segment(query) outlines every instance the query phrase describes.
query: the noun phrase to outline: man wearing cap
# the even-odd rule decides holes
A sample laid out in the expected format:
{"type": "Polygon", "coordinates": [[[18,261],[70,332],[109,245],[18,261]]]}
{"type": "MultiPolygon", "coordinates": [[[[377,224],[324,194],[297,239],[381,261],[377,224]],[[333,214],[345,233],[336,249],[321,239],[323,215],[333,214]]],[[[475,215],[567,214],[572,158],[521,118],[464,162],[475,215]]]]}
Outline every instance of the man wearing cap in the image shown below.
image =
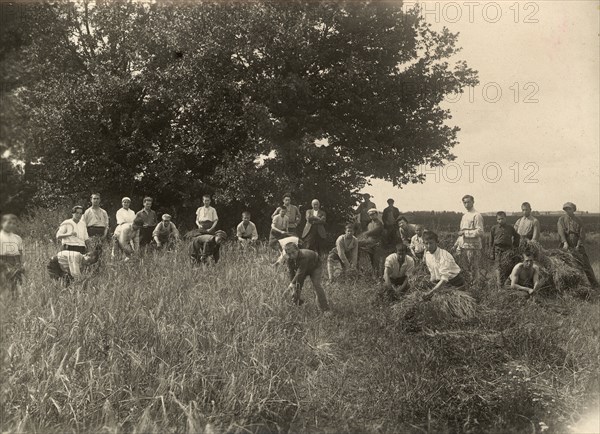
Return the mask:
{"type": "Polygon", "coordinates": [[[398,208],[394,206],[395,201],[391,198],[387,200],[388,206],[383,211],[382,219],[383,221],[384,227],[389,234],[391,234],[395,231],[396,227],[396,221],[400,216],[400,212],[398,208]]]}
{"type": "Polygon", "coordinates": [[[460,224],[460,228],[458,232],[458,238],[462,237],[461,252],[466,258],[467,263],[471,269],[472,275],[475,279],[479,277],[482,257],[482,253],[484,232],[484,221],[482,216],[474,207],[474,197],[471,195],[466,195],[461,199],[466,210],[462,217],[460,224]]]}
{"type": "Polygon", "coordinates": [[[525,238],[534,241],[539,241],[540,233],[541,232],[539,220],[531,215],[532,210],[531,206],[528,202],[524,202],[521,206],[522,216],[516,222],[514,226],[515,229],[521,238],[525,238]]]}
{"type": "Polygon", "coordinates": [[[95,193],[91,195],[91,206],[85,212],[83,216],[83,220],[86,225],[88,234],[91,237],[97,237],[106,239],[108,235],[109,223],[109,218],[107,212],[99,206],[101,198],[99,193],[95,193]]]}
{"type": "Polygon", "coordinates": [[[216,228],[219,220],[217,212],[211,205],[211,199],[210,195],[203,195],[203,206],[198,208],[196,212],[196,224],[201,234],[215,234],[216,228]]]}
{"type": "Polygon", "coordinates": [[[161,222],[155,228],[153,232],[153,238],[156,244],[156,247],[160,249],[164,245],[166,245],[167,249],[171,250],[174,248],[180,237],[179,232],[176,226],[171,221],[172,217],[168,214],[162,214],[161,222]]]}
{"type": "Polygon", "coordinates": [[[155,227],[157,223],[157,217],[156,212],[152,210],[153,200],[151,197],[145,197],[143,200],[143,204],[144,208],[137,213],[135,217],[141,217],[143,220],[143,225],[140,231],[139,236],[139,240],[140,248],[150,244],[152,240],[152,235],[155,227]]]}
{"type": "Polygon", "coordinates": [[[585,249],[584,244],[585,235],[581,219],[575,215],[576,206],[573,202],[568,202],[563,205],[563,209],[566,215],[561,216],[558,221],[557,226],[562,248],[577,254],[577,258],[579,259],[591,286],[598,289],[599,284],[590,263],[589,258],[585,249]]]}
{"type": "Polygon", "coordinates": [[[89,238],[86,225],[82,219],[84,211],[82,206],[77,205],[72,208],[72,218],[62,222],[56,234],[56,239],[61,242],[63,250],[77,251],[85,255],[89,238]]]}
{"type": "Polygon", "coordinates": [[[370,201],[371,196],[369,193],[365,193],[361,196],[363,196],[364,200],[357,208],[353,213],[358,216],[359,224],[360,222],[361,232],[364,232],[367,228],[370,222],[370,219],[368,214],[369,210],[376,208],[376,205],[370,201]]]}
{"type": "Polygon", "coordinates": [[[359,243],[359,249],[368,255],[374,272],[377,277],[381,277],[383,270],[383,261],[385,254],[381,246],[384,230],[383,224],[379,219],[379,211],[375,208],[368,209],[369,222],[366,231],[360,234],[359,243]]]}
{"type": "Polygon", "coordinates": [[[209,258],[212,257],[215,264],[220,260],[220,250],[221,246],[225,241],[227,237],[225,232],[221,230],[217,230],[214,235],[208,234],[199,235],[194,238],[191,245],[190,244],[189,253],[191,258],[194,263],[199,263],[206,264],[209,262],[209,258]]]}

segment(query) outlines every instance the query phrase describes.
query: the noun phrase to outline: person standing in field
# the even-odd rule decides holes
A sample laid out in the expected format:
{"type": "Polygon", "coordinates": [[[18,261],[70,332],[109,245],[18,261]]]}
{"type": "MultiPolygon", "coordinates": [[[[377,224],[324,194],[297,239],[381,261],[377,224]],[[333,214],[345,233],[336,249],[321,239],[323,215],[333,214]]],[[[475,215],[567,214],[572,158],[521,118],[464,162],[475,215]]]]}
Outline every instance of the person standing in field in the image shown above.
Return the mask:
{"type": "Polygon", "coordinates": [[[119,237],[124,223],[132,223],[137,215],[130,209],[131,201],[130,197],[124,197],[121,202],[123,207],[116,212],[116,223],[117,225],[113,234],[113,242],[111,256],[114,257],[119,243],[119,237]]]}
{"type": "Polygon", "coordinates": [[[85,254],[86,252],[89,238],[86,225],[82,219],[84,211],[82,206],[77,205],[72,208],[72,218],[62,222],[56,234],[56,239],[61,242],[63,250],[76,251],[85,254]]]}
{"type": "Polygon", "coordinates": [[[425,231],[423,237],[426,248],[424,259],[430,274],[430,283],[432,289],[423,295],[425,300],[431,298],[435,292],[445,287],[451,287],[455,289],[464,289],[466,283],[461,273],[461,269],[456,263],[452,255],[447,251],[438,246],[438,236],[435,232],[429,231],[425,231]]]}
{"type": "Polygon", "coordinates": [[[293,243],[289,243],[285,245],[285,250],[288,257],[288,266],[289,276],[291,281],[288,287],[292,294],[292,300],[295,304],[300,305],[304,303],[301,297],[301,293],[304,282],[307,276],[310,277],[320,310],[325,313],[329,311],[329,307],[326,296],[321,284],[322,273],[321,262],[318,254],[312,250],[300,249],[293,243]]]}
{"type": "Polygon", "coordinates": [[[507,279],[506,286],[510,289],[526,292],[529,296],[538,290],[540,283],[540,277],[539,279],[540,270],[538,265],[534,263],[534,254],[526,250],[523,254],[523,261],[514,266],[514,267],[509,278],[507,279]]]}
{"type": "Polygon", "coordinates": [[[137,216],[132,223],[123,223],[120,227],[117,240],[117,244],[120,250],[124,252],[126,256],[126,262],[130,259],[134,252],[139,251],[140,247],[140,232],[143,227],[144,220],[141,216],[137,216]]]}
{"type": "Polygon", "coordinates": [[[396,297],[396,293],[405,293],[409,287],[408,279],[415,267],[415,261],[409,254],[410,250],[403,242],[396,245],[396,252],[386,257],[384,268],[384,289],[394,300],[396,297]]]}
{"type": "Polygon", "coordinates": [[[238,224],[236,229],[236,233],[238,241],[244,245],[258,241],[259,236],[257,231],[256,226],[251,220],[251,213],[248,211],[244,211],[242,214],[242,222],[238,224]]]}
{"type": "Polygon", "coordinates": [[[161,222],[155,228],[153,232],[153,238],[157,248],[160,249],[164,246],[169,250],[173,250],[181,238],[178,230],[175,224],[171,222],[172,218],[171,215],[164,213],[161,218],[161,222]]]}
{"type": "Polygon", "coordinates": [[[225,241],[227,237],[225,232],[221,230],[217,230],[214,235],[209,234],[205,234],[194,237],[189,249],[189,254],[193,262],[196,263],[208,264],[211,257],[215,264],[220,260],[220,250],[221,246],[225,241]]]}
{"type": "Polygon", "coordinates": [[[279,207],[279,214],[275,215],[272,219],[272,223],[270,233],[269,246],[274,249],[278,249],[279,245],[278,240],[287,236],[291,235],[288,230],[289,224],[289,220],[287,216],[287,208],[284,206],[279,207]]]}
{"type": "Polygon", "coordinates": [[[504,282],[506,275],[501,275],[501,265],[503,256],[509,251],[514,248],[518,248],[520,239],[519,235],[513,226],[506,224],[506,214],[503,210],[496,213],[497,224],[491,228],[489,244],[491,252],[492,259],[496,261],[496,273],[499,286],[504,282]]]}
{"type": "Polygon", "coordinates": [[[388,206],[383,210],[382,219],[386,233],[386,238],[388,239],[388,243],[396,243],[395,234],[397,224],[397,220],[400,216],[400,212],[398,208],[394,206],[395,201],[391,198],[387,199],[388,206]]]}
{"type": "Polygon", "coordinates": [[[335,247],[330,252],[327,259],[327,265],[329,280],[333,281],[336,276],[335,268],[340,266],[343,271],[355,269],[357,268],[358,260],[358,239],[354,236],[355,224],[347,224],[345,227],[345,233],[341,235],[337,238],[335,247]]]}
{"type": "Polygon", "coordinates": [[[217,225],[219,220],[217,212],[215,208],[211,206],[211,195],[203,195],[203,206],[198,208],[196,212],[196,224],[201,234],[215,234],[217,225]]]}
{"type": "Polygon", "coordinates": [[[374,276],[379,279],[382,275],[383,270],[382,263],[385,254],[382,247],[382,243],[384,235],[384,228],[383,224],[379,218],[379,213],[376,207],[368,210],[368,213],[370,221],[365,232],[361,233],[359,237],[359,247],[362,252],[366,253],[369,258],[374,276]]]}
{"type": "Polygon", "coordinates": [[[409,247],[413,257],[418,260],[423,260],[424,255],[425,251],[425,246],[423,238],[424,229],[423,225],[419,224],[415,226],[415,234],[411,239],[409,247]]]}
{"type": "Polygon", "coordinates": [[[86,226],[89,237],[96,237],[107,240],[109,227],[109,217],[107,212],[103,209],[100,206],[101,197],[99,193],[95,193],[91,195],[91,206],[84,213],[83,220],[86,226]]]}
{"type": "Polygon", "coordinates": [[[521,238],[522,238],[534,241],[539,241],[541,230],[541,228],[539,220],[531,215],[532,209],[530,203],[524,202],[521,206],[522,216],[516,222],[514,226],[515,229],[521,238]]]}
{"type": "Polygon", "coordinates": [[[80,280],[82,277],[82,272],[84,268],[98,262],[98,255],[97,251],[94,251],[89,254],[84,254],[74,251],[63,250],[53,257],[52,257],[47,265],[48,272],[51,278],[60,282],[65,286],[69,286],[74,281],[80,280]]]}
{"type": "MultiPolygon", "coordinates": [[[[288,227],[288,232],[291,234],[296,234],[297,228],[301,221],[301,214],[299,208],[296,206],[291,204],[292,196],[291,198],[291,193],[285,193],[283,197],[283,205],[287,210],[286,214],[288,218],[289,222],[288,227]]],[[[281,207],[278,207],[274,212],[271,217],[272,219],[280,213],[281,207]]]]}
{"type": "Polygon", "coordinates": [[[311,203],[312,208],[306,211],[306,223],[302,235],[305,247],[318,253],[322,250],[322,245],[327,236],[325,228],[326,218],[326,213],[321,209],[319,200],[315,199],[311,203]]]}
{"type": "Polygon", "coordinates": [[[583,224],[580,218],[575,215],[576,205],[570,201],[562,205],[565,212],[558,220],[557,227],[562,249],[571,251],[576,254],[578,259],[582,266],[590,284],[593,288],[598,288],[599,284],[589,260],[584,244],[585,234],[583,224]]]}
{"type": "Polygon", "coordinates": [[[140,248],[144,247],[148,245],[152,242],[152,235],[155,228],[157,224],[157,217],[156,212],[152,210],[153,200],[151,197],[145,197],[143,200],[143,209],[137,212],[136,218],[140,216],[143,221],[143,225],[139,232],[139,244],[140,248]]]}
{"type": "Polygon", "coordinates": [[[461,220],[460,225],[460,229],[458,232],[458,237],[462,237],[461,255],[464,256],[474,279],[478,279],[480,275],[484,232],[484,221],[482,216],[474,207],[474,197],[470,195],[465,195],[462,199],[463,205],[467,209],[461,220]]]}
{"type": "Polygon", "coordinates": [[[368,226],[370,222],[370,219],[368,214],[369,210],[376,208],[376,205],[370,201],[371,197],[370,193],[365,193],[362,195],[364,200],[357,208],[353,213],[358,216],[358,221],[360,225],[361,231],[362,232],[366,231],[368,226]]]}
{"type": "Polygon", "coordinates": [[[23,242],[21,237],[15,233],[18,220],[17,216],[13,214],[4,214],[1,219],[0,242],[0,271],[1,275],[0,282],[3,287],[8,287],[13,297],[17,295],[18,290],[18,286],[22,281],[22,277],[24,273],[23,262],[23,242]]]}

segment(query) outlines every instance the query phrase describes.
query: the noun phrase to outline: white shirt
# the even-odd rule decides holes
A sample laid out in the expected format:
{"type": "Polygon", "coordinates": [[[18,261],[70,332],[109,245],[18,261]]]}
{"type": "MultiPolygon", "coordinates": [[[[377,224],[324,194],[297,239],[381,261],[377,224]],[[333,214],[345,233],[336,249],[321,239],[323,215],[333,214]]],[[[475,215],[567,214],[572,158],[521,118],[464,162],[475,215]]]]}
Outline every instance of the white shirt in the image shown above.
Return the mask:
{"type": "Polygon", "coordinates": [[[214,207],[209,206],[208,208],[204,206],[198,208],[196,212],[197,220],[198,221],[202,222],[203,221],[209,221],[213,222],[219,219],[218,218],[217,212],[214,207]]]}
{"type": "Polygon", "coordinates": [[[109,218],[107,213],[103,208],[94,209],[93,207],[89,207],[84,213],[82,219],[89,228],[94,226],[99,227],[108,227],[109,223],[109,218]]]}
{"type": "Polygon", "coordinates": [[[134,221],[135,217],[136,216],[134,210],[122,208],[117,211],[116,215],[116,219],[117,225],[120,225],[124,223],[131,223],[134,221]]]}
{"type": "Polygon", "coordinates": [[[442,279],[448,281],[457,276],[461,270],[450,253],[445,250],[438,247],[433,254],[428,251],[425,252],[425,261],[430,273],[432,281],[438,281],[442,279]]]}
{"type": "Polygon", "coordinates": [[[399,278],[410,274],[414,268],[415,263],[413,258],[409,256],[405,256],[404,262],[400,267],[399,263],[398,254],[394,253],[386,257],[385,264],[385,269],[390,270],[388,274],[389,278],[399,278]]]}
{"type": "Polygon", "coordinates": [[[462,248],[466,250],[471,249],[482,249],[482,239],[484,235],[484,221],[482,215],[473,208],[464,214],[463,215],[460,225],[460,230],[464,230],[464,239],[462,248]]]}
{"type": "Polygon", "coordinates": [[[61,223],[56,235],[66,234],[74,231],[74,235],[72,235],[67,238],[62,238],[61,242],[66,245],[79,246],[86,246],[85,241],[89,239],[86,225],[82,218],[77,224],[71,219],[67,219],[61,223]]]}
{"type": "Polygon", "coordinates": [[[0,256],[21,256],[23,249],[23,245],[22,238],[16,234],[12,233],[5,232],[4,230],[0,230],[0,256]]]}
{"type": "Polygon", "coordinates": [[[410,246],[412,250],[416,253],[420,253],[425,251],[425,246],[423,238],[418,236],[418,234],[415,234],[411,239],[410,246]]]}
{"type": "Polygon", "coordinates": [[[57,254],[58,263],[61,269],[65,272],[69,273],[73,277],[79,277],[81,274],[81,268],[83,256],[80,252],[64,250],[57,254]]]}
{"type": "Polygon", "coordinates": [[[254,223],[250,221],[247,227],[244,227],[244,222],[242,222],[238,225],[236,230],[238,239],[242,240],[244,236],[249,236],[253,240],[258,240],[258,235],[256,227],[254,223]]]}

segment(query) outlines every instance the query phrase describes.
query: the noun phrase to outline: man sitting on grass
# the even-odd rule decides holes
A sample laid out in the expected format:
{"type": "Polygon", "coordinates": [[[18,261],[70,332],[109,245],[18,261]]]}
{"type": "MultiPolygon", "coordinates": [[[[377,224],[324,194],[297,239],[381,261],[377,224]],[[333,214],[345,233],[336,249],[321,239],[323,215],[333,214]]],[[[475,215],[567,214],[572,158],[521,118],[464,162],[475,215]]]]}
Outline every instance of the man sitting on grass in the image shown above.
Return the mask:
{"type": "Polygon", "coordinates": [[[506,286],[510,289],[526,292],[528,295],[532,295],[536,290],[537,292],[540,283],[539,274],[540,269],[538,265],[534,263],[534,256],[531,252],[527,251],[523,253],[523,261],[514,267],[509,278],[506,282],[506,286]]]}
{"type": "Polygon", "coordinates": [[[24,273],[23,262],[23,242],[20,236],[14,233],[17,225],[18,219],[16,215],[10,214],[2,215],[0,235],[0,278],[1,290],[5,286],[9,288],[13,297],[17,295],[18,290],[18,286],[22,281],[22,277],[24,273]]]}
{"type": "Polygon", "coordinates": [[[424,299],[426,300],[431,298],[435,292],[442,288],[450,286],[456,289],[462,289],[466,286],[466,282],[461,274],[461,270],[451,254],[447,251],[438,247],[438,236],[435,232],[429,231],[425,231],[423,237],[426,248],[426,252],[424,257],[426,265],[430,273],[430,282],[433,287],[431,290],[424,294],[424,299]]]}
{"type": "Polygon", "coordinates": [[[285,245],[285,250],[288,257],[288,268],[291,281],[288,287],[292,292],[292,300],[295,304],[300,305],[304,303],[301,297],[301,293],[304,282],[307,276],[310,277],[319,306],[322,312],[327,313],[329,308],[326,296],[321,284],[322,269],[319,254],[311,250],[303,249],[299,249],[297,245],[293,243],[289,243],[285,245]]]}
{"type": "Polygon", "coordinates": [[[190,246],[189,251],[190,256],[193,262],[197,264],[200,263],[205,264],[209,264],[209,258],[212,258],[215,264],[220,260],[220,250],[221,246],[225,241],[227,237],[226,233],[218,229],[214,235],[208,234],[199,235],[194,238],[190,246]]]}
{"type": "Polygon", "coordinates": [[[384,289],[386,293],[396,299],[396,293],[403,293],[407,291],[409,287],[408,278],[414,269],[415,263],[414,259],[409,254],[409,248],[403,243],[396,244],[396,252],[388,256],[385,261],[384,274],[384,289]]]}
{"type": "Polygon", "coordinates": [[[354,224],[347,224],[345,227],[345,233],[337,238],[335,246],[328,255],[327,264],[329,280],[332,281],[335,276],[335,271],[336,267],[341,266],[344,271],[357,268],[358,258],[358,241],[354,234],[355,228],[354,224]]]}
{"type": "Polygon", "coordinates": [[[52,257],[47,265],[48,272],[51,278],[58,281],[65,286],[69,286],[74,281],[81,279],[83,270],[86,266],[90,266],[98,261],[98,250],[85,255],[76,251],[64,250],[59,252],[56,256],[52,257]]]}
{"type": "Polygon", "coordinates": [[[244,211],[242,214],[242,222],[237,226],[236,231],[237,238],[240,243],[244,246],[248,244],[257,242],[259,237],[257,231],[256,226],[251,220],[251,213],[248,211],[244,211]]]}

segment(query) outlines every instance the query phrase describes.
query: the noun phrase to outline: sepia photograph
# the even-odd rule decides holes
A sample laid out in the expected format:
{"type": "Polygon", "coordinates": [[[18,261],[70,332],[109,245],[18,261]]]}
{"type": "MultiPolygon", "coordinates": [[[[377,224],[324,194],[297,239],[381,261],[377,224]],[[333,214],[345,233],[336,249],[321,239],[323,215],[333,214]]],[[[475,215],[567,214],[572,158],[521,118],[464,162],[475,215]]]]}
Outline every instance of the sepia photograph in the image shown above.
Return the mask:
{"type": "Polygon", "coordinates": [[[24,0],[0,0],[0,425],[1,434],[43,433],[336,434],[455,433],[600,434],[600,4],[597,0],[410,1],[394,0],[24,0]]]}

